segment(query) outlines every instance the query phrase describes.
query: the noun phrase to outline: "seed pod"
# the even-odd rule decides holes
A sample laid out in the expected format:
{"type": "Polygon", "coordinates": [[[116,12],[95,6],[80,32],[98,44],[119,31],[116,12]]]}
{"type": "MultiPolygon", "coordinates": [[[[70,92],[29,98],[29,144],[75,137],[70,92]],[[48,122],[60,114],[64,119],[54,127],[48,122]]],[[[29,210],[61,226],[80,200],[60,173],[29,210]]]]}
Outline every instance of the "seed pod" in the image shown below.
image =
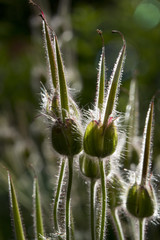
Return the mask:
{"type": "Polygon", "coordinates": [[[110,121],[108,125],[106,126],[105,126],[100,122],[102,121],[96,121],[92,120],[88,125],[85,132],[83,142],[84,150],[87,154],[92,156],[99,157],[103,158],[112,154],[115,150],[116,149],[118,136],[117,135],[117,130],[115,126],[113,121],[110,121]]]}
{"type": "Polygon", "coordinates": [[[108,195],[108,207],[112,210],[121,205],[122,205],[123,199],[122,201],[122,196],[124,189],[122,183],[119,178],[115,175],[114,175],[110,178],[112,179],[109,179],[107,183],[108,195]]]}
{"type": "Polygon", "coordinates": [[[92,179],[96,179],[100,178],[99,164],[97,159],[90,158],[88,155],[84,154],[82,154],[79,159],[80,169],[83,175],[87,177],[92,179]]]}
{"type": "Polygon", "coordinates": [[[154,210],[155,206],[154,205],[154,200],[155,202],[153,191],[150,185],[149,187],[139,185],[136,183],[129,189],[128,193],[126,205],[127,206],[127,210],[134,216],[141,219],[145,218],[150,217],[154,214],[154,210]]]}
{"type": "Polygon", "coordinates": [[[73,156],[77,154],[81,151],[82,147],[82,136],[81,132],[78,127],[74,120],[70,119],[65,119],[65,121],[64,123],[59,120],[56,121],[52,128],[52,145],[53,147],[59,154],[69,156],[73,156]]]}

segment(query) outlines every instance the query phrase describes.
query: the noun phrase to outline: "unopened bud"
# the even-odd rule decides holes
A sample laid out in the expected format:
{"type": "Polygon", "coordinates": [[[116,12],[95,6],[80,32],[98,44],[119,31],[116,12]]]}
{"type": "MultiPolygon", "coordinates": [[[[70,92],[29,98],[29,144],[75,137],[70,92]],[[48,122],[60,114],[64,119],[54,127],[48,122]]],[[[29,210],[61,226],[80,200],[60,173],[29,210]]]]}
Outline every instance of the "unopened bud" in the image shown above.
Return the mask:
{"type": "Polygon", "coordinates": [[[69,156],[73,156],[77,154],[81,151],[82,147],[82,136],[81,132],[78,127],[74,120],[70,119],[65,119],[65,121],[64,123],[59,120],[56,121],[52,128],[52,145],[53,147],[59,154],[69,156]]]}
{"type": "Polygon", "coordinates": [[[152,188],[151,187],[151,186],[148,187],[139,185],[136,183],[129,189],[128,193],[126,205],[127,206],[127,210],[134,216],[138,218],[144,218],[151,217],[154,213],[155,208],[154,203],[155,200],[152,188]]]}
{"type": "Polygon", "coordinates": [[[98,160],[94,158],[94,159],[89,157],[88,155],[84,154],[82,154],[79,159],[80,169],[83,175],[87,177],[92,179],[96,179],[100,178],[100,173],[98,160]]]}
{"type": "Polygon", "coordinates": [[[99,157],[103,158],[112,154],[115,150],[116,149],[118,136],[117,135],[117,130],[115,126],[113,121],[111,120],[107,126],[104,126],[101,121],[96,121],[92,120],[88,125],[85,132],[83,142],[84,150],[87,154],[92,156],[99,157]]]}

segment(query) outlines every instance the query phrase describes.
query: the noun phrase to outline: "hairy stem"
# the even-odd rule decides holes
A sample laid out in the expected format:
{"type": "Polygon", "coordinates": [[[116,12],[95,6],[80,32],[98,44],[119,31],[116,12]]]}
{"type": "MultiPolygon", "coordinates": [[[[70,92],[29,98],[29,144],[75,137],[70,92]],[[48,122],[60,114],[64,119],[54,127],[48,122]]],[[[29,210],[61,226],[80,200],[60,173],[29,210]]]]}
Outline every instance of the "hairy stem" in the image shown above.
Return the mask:
{"type": "Polygon", "coordinates": [[[66,202],[66,240],[70,240],[71,238],[70,230],[71,224],[70,215],[71,217],[70,208],[71,192],[72,183],[73,173],[73,157],[71,156],[72,157],[68,157],[68,168],[69,172],[68,181],[67,191],[66,202]]]}
{"type": "Polygon", "coordinates": [[[100,236],[100,240],[103,240],[104,239],[105,231],[106,214],[106,188],[105,177],[104,162],[102,159],[99,159],[100,172],[101,178],[101,184],[102,198],[102,202],[101,217],[101,221],[100,236]]]}
{"type": "Polygon", "coordinates": [[[91,210],[90,214],[91,220],[90,219],[91,223],[91,239],[94,240],[95,240],[95,185],[96,181],[93,179],[91,179],[90,186],[90,205],[91,203],[90,208],[90,212],[91,210]]]}
{"type": "Polygon", "coordinates": [[[139,219],[139,240],[144,240],[144,220],[143,219],[139,219]]]}
{"type": "MultiPolygon", "coordinates": [[[[65,164],[65,159],[62,159],[61,167],[60,168],[60,172],[59,176],[57,189],[55,198],[54,209],[54,223],[55,231],[58,233],[59,232],[58,219],[57,213],[60,196],[60,192],[61,192],[63,177],[64,176],[65,164]]],[[[60,236],[59,239],[62,239],[60,236]]]]}
{"type": "Polygon", "coordinates": [[[124,237],[121,225],[117,212],[117,211],[118,210],[115,209],[111,210],[112,217],[115,225],[118,237],[119,240],[124,240],[124,237]]]}

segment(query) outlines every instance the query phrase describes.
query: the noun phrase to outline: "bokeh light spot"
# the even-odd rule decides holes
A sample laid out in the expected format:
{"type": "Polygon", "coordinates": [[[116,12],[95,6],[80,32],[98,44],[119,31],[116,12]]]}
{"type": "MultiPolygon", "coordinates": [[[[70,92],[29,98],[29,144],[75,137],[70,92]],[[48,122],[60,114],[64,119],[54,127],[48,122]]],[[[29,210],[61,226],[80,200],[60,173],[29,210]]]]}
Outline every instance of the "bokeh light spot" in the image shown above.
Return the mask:
{"type": "Polygon", "coordinates": [[[135,11],[134,16],[135,21],[142,27],[146,29],[151,29],[155,27],[159,24],[160,20],[160,12],[158,7],[151,3],[143,3],[139,4],[135,11]]]}

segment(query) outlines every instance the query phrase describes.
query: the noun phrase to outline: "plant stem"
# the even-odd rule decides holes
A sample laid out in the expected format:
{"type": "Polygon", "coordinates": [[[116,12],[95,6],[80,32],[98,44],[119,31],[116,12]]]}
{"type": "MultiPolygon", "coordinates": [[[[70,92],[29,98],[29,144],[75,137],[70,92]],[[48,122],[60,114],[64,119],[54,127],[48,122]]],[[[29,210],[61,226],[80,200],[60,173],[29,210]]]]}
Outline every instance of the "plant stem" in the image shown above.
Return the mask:
{"type": "Polygon", "coordinates": [[[112,218],[113,216],[113,221],[114,221],[118,236],[119,240],[124,240],[124,237],[121,225],[117,212],[116,208],[115,210],[114,208],[112,211],[111,209],[112,218]]]}
{"type": "Polygon", "coordinates": [[[139,240],[144,240],[144,219],[139,219],[139,240]]]}
{"type": "Polygon", "coordinates": [[[100,236],[100,240],[103,240],[104,238],[105,233],[105,229],[106,213],[106,188],[105,177],[104,162],[103,160],[99,158],[100,173],[101,177],[101,184],[102,198],[102,202],[101,217],[101,221],[100,236]]]}
{"type": "Polygon", "coordinates": [[[69,157],[68,158],[68,168],[69,172],[68,181],[67,191],[66,202],[66,240],[70,240],[70,229],[71,225],[70,216],[70,207],[71,191],[72,184],[73,172],[73,157],[71,156],[69,157]]]}
{"type": "MultiPolygon", "coordinates": [[[[59,201],[61,189],[62,187],[62,183],[64,174],[65,166],[65,159],[63,159],[61,164],[59,177],[58,182],[58,184],[55,198],[54,209],[54,224],[55,230],[58,234],[59,230],[58,223],[58,218],[57,213],[59,201]]],[[[58,238],[61,239],[61,237],[58,238]]]]}
{"type": "Polygon", "coordinates": [[[90,212],[91,210],[90,214],[91,220],[90,219],[91,223],[91,239],[94,240],[95,240],[95,185],[96,181],[95,179],[91,179],[90,186],[90,205],[91,203],[90,208],[90,212]]]}

